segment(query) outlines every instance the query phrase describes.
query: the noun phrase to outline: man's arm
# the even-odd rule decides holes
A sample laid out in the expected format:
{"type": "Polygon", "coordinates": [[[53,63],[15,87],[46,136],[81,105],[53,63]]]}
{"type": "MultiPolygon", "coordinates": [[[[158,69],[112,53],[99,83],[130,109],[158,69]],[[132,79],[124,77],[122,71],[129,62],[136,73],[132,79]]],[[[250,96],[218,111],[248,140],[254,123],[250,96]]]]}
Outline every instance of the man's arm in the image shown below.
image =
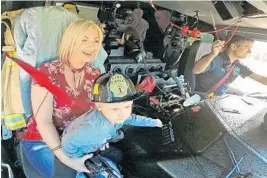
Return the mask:
{"type": "Polygon", "coordinates": [[[193,73],[195,74],[199,74],[204,72],[210,65],[213,60],[219,53],[223,47],[225,42],[223,41],[218,40],[214,42],[212,48],[212,52],[209,54],[204,56],[196,62],[193,69],[193,73]]]}
{"type": "Polygon", "coordinates": [[[267,85],[267,77],[259,75],[253,72],[252,73],[252,74],[248,76],[251,78],[265,85],[267,85]]]}
{"type": "Polygon", "coordinates": [[[161,121],[158,119],[154,119],[143,116],[138,115],[134,114],[133,114],[123,123],[126,125],[140,126],[149,127],[161,127],[162,125],[161,121]]]}
{"type": "Polygon", "coordinates": [[[194,74],[198,74],[202,73],[209,67],[213,60],[217,55],[215,55],[211,53],[209,54],[204,56],[199,60],[197,62],[194,66],[193,68],[193,72],[194,74]]]}
{"type": "Polygon", "coordinates": [[[242,64],[240,64],[240,73],[241,77],[245,78],[246,77],[250,77],[250,78],[259,82],[265,85],[267,85],[267,78],[266,76],[262,76],[257,74],[251,70],[251,69],[246,66],[242,64]]]}

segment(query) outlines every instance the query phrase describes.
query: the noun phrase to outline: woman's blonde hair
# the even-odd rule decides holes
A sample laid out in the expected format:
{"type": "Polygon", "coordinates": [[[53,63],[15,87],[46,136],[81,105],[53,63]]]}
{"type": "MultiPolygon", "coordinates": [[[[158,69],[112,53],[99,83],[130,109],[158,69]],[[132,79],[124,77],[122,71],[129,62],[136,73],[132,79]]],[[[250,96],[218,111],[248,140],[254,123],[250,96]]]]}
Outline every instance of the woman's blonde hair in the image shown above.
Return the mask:
{"type": "Polygon", "coordinates": [[[79,47],[88,29],[93,28],[97,30],[99,36],[99,40],[98,53],[102,44],[103,38],[103,34],[100,28],[97,24],[92,21],[88,20],[80,19],[75,21],[67,27],[66,31],[64,32],[60,46],[59,53],[59,59],[60,61],[65,63],[73,53],[74,51],[78,50],[79,47]]]}

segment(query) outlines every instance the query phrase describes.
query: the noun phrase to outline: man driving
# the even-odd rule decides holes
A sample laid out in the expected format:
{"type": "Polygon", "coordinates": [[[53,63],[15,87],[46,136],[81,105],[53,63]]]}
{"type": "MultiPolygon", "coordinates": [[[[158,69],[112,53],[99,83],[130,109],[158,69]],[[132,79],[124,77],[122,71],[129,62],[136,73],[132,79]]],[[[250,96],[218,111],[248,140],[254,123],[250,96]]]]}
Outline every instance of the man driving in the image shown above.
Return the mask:
{"type": "Polygon", "coordinates": [[[254,42],[254,40],[241,36],[235,35],[230,41],[227,46],[225,51],[221,52],[225,45],[225,41],[218,40],[213,43],[212,50],[210,54],[204,56],[194,64],[193,73],[196,74],[196,90],[200,92],[209,93],[213,93],[218,96],[222,95],[226,93],[228,88],[228,84],[232,83],[240,74],[244,78],[249,77],[267,86],[267,77],[261,76],[255,73],[247,67],[239,62],[240,60],[245,59],[251,52],[254,42]],[[228,77],[224,76],[228,75],[228,77]]]}

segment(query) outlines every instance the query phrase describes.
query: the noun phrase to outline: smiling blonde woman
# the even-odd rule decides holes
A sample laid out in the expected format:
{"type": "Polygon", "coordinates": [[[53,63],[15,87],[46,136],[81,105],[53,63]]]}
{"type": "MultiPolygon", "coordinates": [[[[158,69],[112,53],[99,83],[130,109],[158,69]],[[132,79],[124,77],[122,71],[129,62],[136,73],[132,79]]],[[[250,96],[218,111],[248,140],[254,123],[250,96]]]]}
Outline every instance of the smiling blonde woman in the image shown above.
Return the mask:
{"type": "MultiPolygon", "coordinates": [[[[82,115],[84,111],[77,112],[73,113],[70,107],[67,106],[63,101],[49,93],[46,88],[40,86],[37,82],[33,81],[32,84],[31,95],[33,115],[28,124],[27,129],[24,135],[24,139],[21,143],[22,150],[33,168],[37,170],[39,174],[46,178],[57,177],[75,177],[76,171],[83,172],[88,172],[83,163],[89,157],[87,156],[80,158],[71,158],[64,154],[61,148],[60,136],[63,130],[74,120],[80,115],[82,115]]],[[[92,109],[96,106],[91,101],[90,94],[92,90],[92,85],[95,79],[100,75],[100,71],[90,65],[93,61],[98,53],[103,39],[103,35],[101,29],[94,22],[85,20],[77,20],[70,25],[66,30],[62,38],[60,49],[59,59],[55,61],[42,64],[39,68],[39,70],[49,76],[50,80],[56,85],[67,92],[69,96],[79,102],[88,103],[86,107],[87,111],[92,109]]]]}

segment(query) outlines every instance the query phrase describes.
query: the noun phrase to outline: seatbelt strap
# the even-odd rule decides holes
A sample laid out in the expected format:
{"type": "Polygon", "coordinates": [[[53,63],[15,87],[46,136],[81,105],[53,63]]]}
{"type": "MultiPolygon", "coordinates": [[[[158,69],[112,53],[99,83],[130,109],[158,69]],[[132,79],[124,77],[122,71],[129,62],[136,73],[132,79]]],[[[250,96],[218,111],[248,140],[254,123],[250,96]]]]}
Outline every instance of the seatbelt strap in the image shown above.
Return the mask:
{"type": "Polygon", "coordinates": [[[209,94],[212,93],[218,89],[229,77],[232,73],[237,63],[237,61],[235,61],[232,65],[231,67],[227,72],[224,77],[217,82],[214,86],[209,89],[207,93],[209,94]]]}
{"type": "Polygon", "coordinates": [[[19,140],[23,140],[24,138],[24,131],[19,131],[15,133],[15,138],[19,140]]]}

